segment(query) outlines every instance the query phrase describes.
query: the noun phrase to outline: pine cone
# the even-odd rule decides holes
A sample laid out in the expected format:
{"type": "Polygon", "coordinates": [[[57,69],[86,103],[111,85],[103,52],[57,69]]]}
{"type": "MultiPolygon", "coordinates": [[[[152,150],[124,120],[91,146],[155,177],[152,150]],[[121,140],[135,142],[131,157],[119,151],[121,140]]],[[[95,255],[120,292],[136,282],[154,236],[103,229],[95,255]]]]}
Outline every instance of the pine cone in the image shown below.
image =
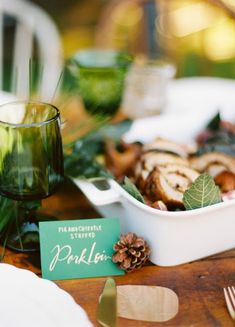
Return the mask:
{"type": "Polygon", "coordinates": [[[128,233],[126,234],[122,234],[119,241],[114,245],[115,252],[112,257],[113,262],[118,264],[119,267],[127,272],[129,272],[141,268],[145,262],[149,259],[150,253],[150,249],[146,241],[142,237],[138,237],[135,233],[128,233]]]}

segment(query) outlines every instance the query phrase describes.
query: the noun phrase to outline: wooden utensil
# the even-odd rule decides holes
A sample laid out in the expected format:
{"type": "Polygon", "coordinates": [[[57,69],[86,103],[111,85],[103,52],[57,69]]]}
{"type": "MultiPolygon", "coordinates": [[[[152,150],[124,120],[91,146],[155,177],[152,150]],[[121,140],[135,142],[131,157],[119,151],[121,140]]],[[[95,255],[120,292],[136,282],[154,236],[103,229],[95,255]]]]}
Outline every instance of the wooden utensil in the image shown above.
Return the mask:
{"type": "Polygon", "coordinates": [[[171,319],[178,313],[178,309],[179,305],[178,297],[175,292],[168,288],[155,286],[129,285],[117,286],[118,316],[123,318],[146,321],[157,322],[161,322],[166,321],[171,319]]]}

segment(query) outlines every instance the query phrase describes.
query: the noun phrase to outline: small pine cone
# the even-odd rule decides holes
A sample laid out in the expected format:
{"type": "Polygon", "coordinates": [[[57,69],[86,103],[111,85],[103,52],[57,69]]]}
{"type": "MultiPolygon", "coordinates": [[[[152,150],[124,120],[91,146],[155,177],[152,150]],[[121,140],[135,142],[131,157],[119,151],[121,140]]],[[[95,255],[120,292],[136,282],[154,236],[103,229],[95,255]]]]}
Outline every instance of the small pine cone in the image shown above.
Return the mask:
{"type": "Polygon", "coordinates": [[[145,262],[149,259],[150,253],[150,249],[146,241],[142,237],[138,237],[135,233],[128,233],[126,234],[122,234],[119,241],[115,244],[113,248],[114,248],[115,252],[112,257],[113,262],[118,264],[119,267],[127,272],[129,272],[141,268],[145,262]]]}

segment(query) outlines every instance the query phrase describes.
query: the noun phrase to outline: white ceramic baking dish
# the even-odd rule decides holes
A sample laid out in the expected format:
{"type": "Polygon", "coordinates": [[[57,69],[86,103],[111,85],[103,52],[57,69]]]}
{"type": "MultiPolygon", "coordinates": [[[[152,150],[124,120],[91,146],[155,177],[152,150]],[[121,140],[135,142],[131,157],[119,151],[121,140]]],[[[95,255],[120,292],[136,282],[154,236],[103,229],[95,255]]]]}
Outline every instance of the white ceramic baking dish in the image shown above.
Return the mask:
{"type": "MultiPolygon", "coordinates": [[[[179,212],[170,212],[157,210],[139,202],[127,193],[118,183],[113,180],[108,180],[109,190],[100,190],[92,183],[87,181],[75,179],[74,181],[87,197],[90,201],[103,217],[117,217],[120,219],[122,232],[134,232],[147,240],[151,248],[151,261],[156,264],[162,266],[172,266],[188,262],[215,254],[235,247],[235,200],[231,200],[204,208],[189,211],[179,212]]],[[[126,141],[130,141],[139,140],[148,141],[157,136],[168,137],[177,141],[186,143],[194,138],[196,134],[200,131],[208,120],[214,114],[218,107],[213,104],[207,106],[208,110],[199,106],[196,116],[198,93],[197,91],[194,100],[191,92],[190,102],[191,106],[188,112],[172,113],[172,109],[163,116],[135,121],[130,131],[125,137],[126,141]]],[[[212,85],[215,92],[215,85],[219,86],[217,91],[222,90],[225,84],[225,91],[221,96],[220,107],[222,114],[225,118],[234,120],[234,111],[227,102],[228,93],[234,98],[234,88],[228,87],[226,83],[222,80],[215,79],[215,84],[212,81],[207,79],[196,79],[196,84],[200,85],[207,95],[210,90],[212,85]],[[224,106],[222,96],[224,93],[224,106]]],[[[184,102],[183,94],[187,93],[187,79],[182,88],[182,105],[186,106],[184,102]]],[[[177,87],[182,84],[182,81],[178,81],[177,87]]],[[[178,108],[182,108],[178,102],[178,108]]],[[[235,87],[235,82],[233,81],[233,87],[235,87]]],[[[191,90],[192,91],[192,83],[190,83],[191,90]]],[[[179,90],[176,87],[178,95],[179,90]]],[[[206,101],[206,95],[203,100],[206,101]]]]}
{"type": "Polygon", "coordinates": [[[110,188],[102,191],[96,187],[93,183],[78,179],[73,181],[75,182],[103,217],[117,217],[120,219],[122,232],[134,232],[138,235],[144,237],[149,244],[151,249],[151,261],[155,264],[162,266],[172,266],[188,262],[215,254],[235,247],[235,200],[231,200],[208,207],[184,212],[170,212],[154,209],[138,201],[126,192],[119,184],[112,180],[108,181],[110,188]]]}

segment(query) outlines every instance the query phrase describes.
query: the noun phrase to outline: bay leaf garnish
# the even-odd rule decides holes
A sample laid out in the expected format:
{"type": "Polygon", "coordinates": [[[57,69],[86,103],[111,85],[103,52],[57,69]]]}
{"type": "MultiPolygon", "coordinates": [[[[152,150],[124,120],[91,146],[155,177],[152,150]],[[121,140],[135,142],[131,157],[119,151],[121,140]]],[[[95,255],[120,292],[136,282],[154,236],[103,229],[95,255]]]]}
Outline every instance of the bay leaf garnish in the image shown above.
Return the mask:
{"type": "Polygon", "coordinates": [[[188,190],[184,192],[183,199],[183,203],[186,209],[186,210],[190,210],[204,207],[212,205],[217,203],[222,202],[220,190],[218,186],[217,187],[212,177],[207,173],[203,173],[197,178],[188,190]]]}
{"type": "Polygon", "coordinates": [[[124,182],[124,184],[122,186],[125,190],[137,200],[143,203],[145,203],[143,196],[141,194],[133,182],[127,177],[125,177],[124,182]]]}

